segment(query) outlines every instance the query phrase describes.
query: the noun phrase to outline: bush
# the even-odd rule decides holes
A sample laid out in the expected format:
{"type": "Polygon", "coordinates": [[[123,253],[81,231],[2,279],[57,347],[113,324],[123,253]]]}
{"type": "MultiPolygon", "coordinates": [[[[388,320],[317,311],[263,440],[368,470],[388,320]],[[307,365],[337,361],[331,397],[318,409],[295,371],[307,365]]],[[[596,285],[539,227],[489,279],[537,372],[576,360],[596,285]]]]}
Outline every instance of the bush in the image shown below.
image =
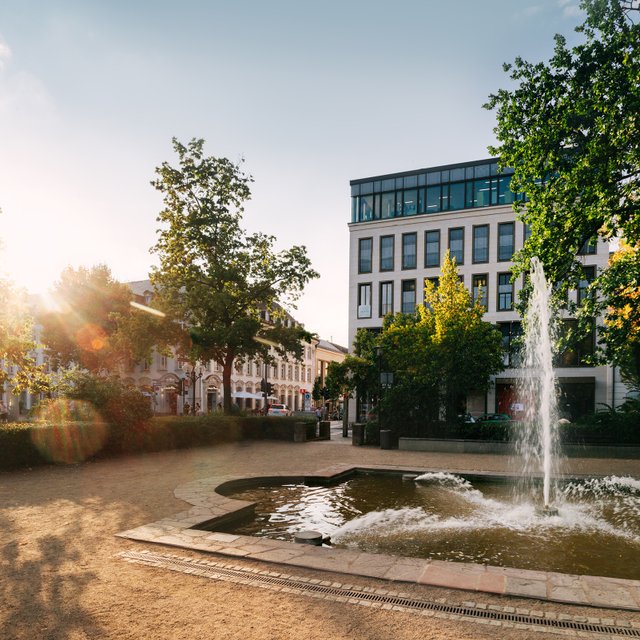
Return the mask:
{"type": "MultiPolygon", "coordinates": [[[[213,445],[245,439],[261,439],[294,441],[294,424],[302,421],[297,418],[234,416],[225,416],[221,414],[211,414],[204,416],[173,416],[152,418],[142,426],[123,431],[118,427],[97,419],[85,421],[62,420],[55,422],[20,423],[0,425],[0,469],[9,469],[51,463],[76,463],[94,457],[108,457],[122,454],[150,452],[213,445]],[[115,428],[117,439],[113,438],[111,433],[115,428]]],[[[79,401],[75,401],[75,405],[70,408],[68,403],[46,403],[49,407],[61,405],[68,415],[76,413],[87,414],[88,408],[79,401]]],[[[314,439],[316,430],[316,419],[303,420],[307,426],[307,439],[314,439]]]]}

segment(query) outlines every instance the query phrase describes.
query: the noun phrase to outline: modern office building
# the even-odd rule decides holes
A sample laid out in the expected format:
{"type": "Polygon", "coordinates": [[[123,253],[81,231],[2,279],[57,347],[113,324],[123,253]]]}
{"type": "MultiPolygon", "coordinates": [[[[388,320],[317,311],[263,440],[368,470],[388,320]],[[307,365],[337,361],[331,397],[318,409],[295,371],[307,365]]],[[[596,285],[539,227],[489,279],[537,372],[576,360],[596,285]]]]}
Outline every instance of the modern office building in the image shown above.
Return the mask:
{"type": "MultiPolygon", "coordinates": [[[[429,279],[436,281],[447,249],[455,260],[464,283],[475,298],[480,294],[486,310],[485,320],[497,325],[503,336],[506,369],[495,380],[488,394],[480,394],[467,398],[467,410],[473,414],[489,412],[509,413],[514,401],[514,384],[518,374],[515,369],[517,354],[510,344],[520,333],[520,318],[514,307],[523,280],[511,283],[512,255],[523,246],[528,230],[523,223],[516,220],[512,205],[517,195],[510,190],[510,171],[499,173],[495,159],[482,160],[352,180],[349,273],[349,342],[350,346],[359,328],[379,330],[386,313],[413,312],[423,301],[424,280],[429,279]]],[[[627,390],[609,366],[586,367],[585,359],[595,346],[595,333],[575,349],[560,356],[556,371],[561,393],[561,409],[568,418],[596,409],[598,403],[620,405],[627,390]]],[[[595,239],[584,246],[581,257],[589,279],[608,263],[609,244],[595,239]]],[[[585,294],[586,280],[570,294],[575,301],[585,294]]]]}

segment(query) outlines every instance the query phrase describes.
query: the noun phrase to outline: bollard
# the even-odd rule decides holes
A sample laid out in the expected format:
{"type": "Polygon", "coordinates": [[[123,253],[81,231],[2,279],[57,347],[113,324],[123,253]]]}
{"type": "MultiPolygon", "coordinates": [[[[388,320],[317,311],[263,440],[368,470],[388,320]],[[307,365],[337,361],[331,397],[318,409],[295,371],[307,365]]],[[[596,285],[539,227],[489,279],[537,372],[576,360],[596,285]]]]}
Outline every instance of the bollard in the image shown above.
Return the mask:
{"type": "Polygon", "coordinates": [[[330,439],[330,429],[331,425],[330,421],[320,421],[319,426],[319,439],[330,439]]]}
{"type": "Polygon", "coordinates": [[[391,430],[382,429],[384,430],[380,430],[380,449],[392,449],[392,434],[391,430]]]}
{"type": "Polygon", "coordinates": [[[364,445],[365,427],[365,423],[354,423],[352,429],[352,445],[357,446],[364,445]]]}
{"type": "Polygon", "coordinates": [[[294,424],[294,442],[306,442],[306,433],[307,427],[306,423],[298,422],[294,424]]]}

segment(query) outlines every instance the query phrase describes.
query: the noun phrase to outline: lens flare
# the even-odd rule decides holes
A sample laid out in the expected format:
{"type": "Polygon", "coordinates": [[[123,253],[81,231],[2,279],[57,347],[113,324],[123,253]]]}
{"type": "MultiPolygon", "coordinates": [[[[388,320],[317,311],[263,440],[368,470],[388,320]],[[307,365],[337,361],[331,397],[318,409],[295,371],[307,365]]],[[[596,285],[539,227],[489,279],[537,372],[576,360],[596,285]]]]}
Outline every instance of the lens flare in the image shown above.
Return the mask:
{"type": "Polygon", "coordinates": [[[80,328],[76,335],[77,342],[81,349],[90,352],[98,352],[102,350],[106,347],[108,339],[106,332],[103,328],[95,324],[87,323],[80,328]]]}
{"type": "Polygon", "coordinates": [[[39,410],[37,420],[46,424],[34,425],[31,438],[34,445],[46,459],[55,462],[71,464],[86,460],[102,449],[108,436],[108,427],[92,404],[84,401],[61,398],[47,403],[39,410]]]}

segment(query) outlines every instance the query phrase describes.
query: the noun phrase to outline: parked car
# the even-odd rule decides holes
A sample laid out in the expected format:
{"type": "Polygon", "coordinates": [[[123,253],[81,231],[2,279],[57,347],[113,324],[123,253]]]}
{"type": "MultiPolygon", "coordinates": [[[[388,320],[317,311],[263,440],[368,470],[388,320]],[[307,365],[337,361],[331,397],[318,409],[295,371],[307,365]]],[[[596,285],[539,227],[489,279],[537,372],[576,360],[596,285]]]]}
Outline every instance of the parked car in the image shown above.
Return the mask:
{"type": "Polygon", "coordinates": [[[477,418],[477,422],[492,421],[512,421],[511,417],[507,414],[495,413],[491,413],[489,414],[483,414],[477,418]]]}
{"type": "Polygon", "coordinates": [[[458,419],[461,423],[468,424],[472,424],[476,422],[477,420],[471,414],[467,413],[463,414],[458,415],[458,419]]]}
{"type": "Polygon", "coordinates": [[[290,416],[291,412],[285,404],[270,404],[267,414],[269,416],[290,416]]]}

